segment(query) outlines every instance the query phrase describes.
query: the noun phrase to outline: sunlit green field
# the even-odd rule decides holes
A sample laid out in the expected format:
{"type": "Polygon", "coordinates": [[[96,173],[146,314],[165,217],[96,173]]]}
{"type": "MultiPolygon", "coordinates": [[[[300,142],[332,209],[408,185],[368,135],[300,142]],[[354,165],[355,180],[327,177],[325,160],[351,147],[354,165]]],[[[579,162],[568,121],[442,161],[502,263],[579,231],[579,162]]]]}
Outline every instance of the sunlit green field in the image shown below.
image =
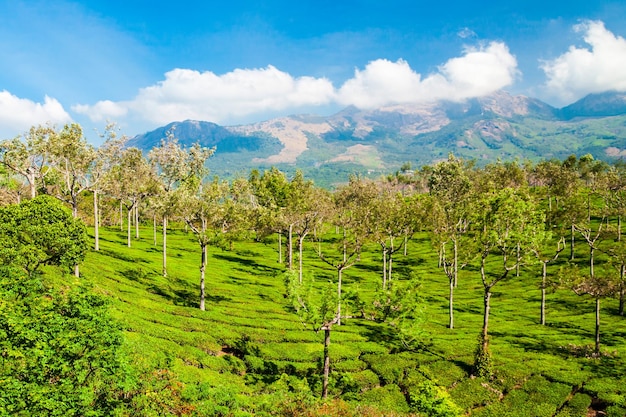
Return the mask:
{"type": "MultiPolygon", "coordinates": [[[[452,400],[469,416],[586,416],[589,408],[605,411],[610,416],[626,416],[626,319],[617,315],[617,300],[602,300],[602,358],[586,358],[586,348],[594,342],[594,300],[562,289],[548,295],[546,327],[539,325],[539,264],[527,264],[518,278],[514,275],[494,287],[490,323],[491,344],[496,378],[488,381],[470,376],[474,352],[482,322],[482,286],[477,268],[470,265],[462,270],[455,296],[455,330],[448,329],[448,280],[437,266],[437,257],[426,234],[417,234],[409,243],[407,256],[396,254],[394,280],[405,280],[410,271],[421,280],[421,349],[404,350],[392,326],[358,318],[346,320],[333,328],[331,346],[331,396],[391,413],[409,412],[404,393],[427,378],[448,390],[452,400]]],[[[284,265],[278,262],[278,240],[237,242],[231,252],[211,247],[206,277],[207,311],[198,310],[200,250],[192,235],[175,226],[168,234],[168,277],[162,277],[161,236],[154,245],[151,227],[146,227],[127,249],[125,233],[117,228],[101,229],[100,252],[89,252],[80,273],[112,301],[111,310],[125,331],[126,347],[136,368],[147,374],[160,369],[170,369],[183,399],[191,404],[211,404],[219,412],[271,412],[279,396],[271,396],[280,380],[290,385],[290,392],[297,392],[294,381],[304,381],[317,396],[321,390],[320,370],[324,336],[303,325],[285,297],[284,265]]],[[[381,281],[381,261],[374,244],[362,254],[360,262],[344,272],[344,290],[358,291],[364,302],[371,302],[381,281]]],[[[314,279],[317,287],[335,278],[336,272],[318,259],[312,243],[307,241],[303,258],[306,279],[314,279]]],[[[549,266],[549,273],[555,273],[559,263],[549,266]]],[[[578,248],[582,256],[585,249],[581,243],[578,248]]]]}

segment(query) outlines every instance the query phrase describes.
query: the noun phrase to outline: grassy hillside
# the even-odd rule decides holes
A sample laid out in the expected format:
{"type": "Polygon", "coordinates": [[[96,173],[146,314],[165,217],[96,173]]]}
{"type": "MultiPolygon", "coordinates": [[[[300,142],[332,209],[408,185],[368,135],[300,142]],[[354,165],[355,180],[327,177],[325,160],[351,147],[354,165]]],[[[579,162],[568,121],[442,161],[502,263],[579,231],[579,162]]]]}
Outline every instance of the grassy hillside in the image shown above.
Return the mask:
{"type": "MultiPolygon", "coordinates": [[[[469,376],[482,319],[482,285],[476,268],[463,269],[456,294],[456,330],[447,329],[447,278],[437,267],[437,258],[426,235],[418,235],[409,243],[408,256],[397,256],[395,279],[405,279],[411,272],[421,279],[422,349],[409,351],[402,348],[393,328],[386,324],[354,318],[333,329],[330,351],[332,372],[331,397],[342,399],[321,407],[315,397],[321,392],[320,370],[324,336],[303,326],[284,295],[283,265],[278,263],[277,241],[237,243],[232,251],[211,248],[207,276],[207,311],[197,309],[200,254],[192,235],[178,228],[169,233],[168,278],[161,277],[160,235],[155,247],[151,228],[141,229],[141,237],[127,249],[124,232],[111,228],[101,231],[101,252],[90,252],[80,272],[112,300],[112,312],[125,329],[126,345],[136,369],[144,374],[144,388],[157,404],[155,414],[237,415],[396,415],[428,409],[412,400],[407,393],[428,387],[427,379],[444,388],[466,416],[587,416],[588,409],[605,410],[610,417],[626,415],[626,320],[616,315],[617,300],[603,300],[602,323],[603,358],[595,359],[585,357],[586,347],[593,343],[594,301],[562,289],[548,297],[547,326],[539,326],[539,265],[533,266],[493,288],[491,324],[491,341],[496,377],[489,381],[469,376]],[[316,409],[318,414],[305,414],[305,409],[316,409]]],[[[358,290],[365,302],[371,302],[380,281],[379,255],[374,246],[364,253],[360,263],[344,272],[344,289],[358,290]]],[[[326,280],[335,280],[335,272],[317,259],[310,245],[303,256],[306,273],[320,288],[326,280]]]]}

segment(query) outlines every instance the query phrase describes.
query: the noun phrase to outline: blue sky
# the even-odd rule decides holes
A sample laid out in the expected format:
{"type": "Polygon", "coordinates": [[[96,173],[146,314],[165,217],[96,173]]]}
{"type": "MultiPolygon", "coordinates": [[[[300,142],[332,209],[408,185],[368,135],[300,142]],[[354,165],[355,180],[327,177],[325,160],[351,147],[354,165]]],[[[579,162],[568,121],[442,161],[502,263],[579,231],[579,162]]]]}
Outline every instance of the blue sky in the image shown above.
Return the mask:
{"type": "Polygon", "coordinates": [[[592,92],[626,88],[626,4],[614,1],[416,1],[392,0],[242,1],[74,1],[0,0],[0,138],[10,138],[25,131],[32,125],[49,122],[58,125],[72,121],[81,122],[90,141],[98,142],[93,129],[102,131],[107,120],[117,122],[123,133],[132,136],[176,120],[192,119],[212,121],[224,125],[247,123],[295,113],[331,114],[350,104],[362,108],[443,99],[459,101],[501,90],[536,97],[560,108],[592,92]]]}

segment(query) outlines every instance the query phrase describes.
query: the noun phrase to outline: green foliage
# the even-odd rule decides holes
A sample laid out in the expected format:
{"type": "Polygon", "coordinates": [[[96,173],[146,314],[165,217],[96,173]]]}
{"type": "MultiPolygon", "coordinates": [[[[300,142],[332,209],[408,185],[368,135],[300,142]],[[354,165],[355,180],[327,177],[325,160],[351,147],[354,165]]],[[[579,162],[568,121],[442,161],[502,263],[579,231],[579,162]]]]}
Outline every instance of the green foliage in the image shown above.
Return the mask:
{"type": "Polygon", "coordinates": [[[366,404],[373,405],[383,410],[401,412],[405,413],[409,411],[409,407],[401,390],[395,383],[381,387],[377,387],[367,391],[361,396],[361,403],[366,404]]]}
{"type": "Polygon", "coordinates": [[[559,412],[555,417],[586,417],[588,414],[588,409],[590,405],[591,401],[591,397],[589,395],[581,393],[576,393],[559,412]]]}
{"type": "Polygon", "coordinates": [[[72,289],[65,288],[61,291],[45,287],[39,277],[27,277],[22,274],[3,270],[0,279],[0,374],[0,414],[39,416],[92,416],[109,415],[121,402],[120,396],[127,378],[126,367],[121,349],[122,339],[120,330],[107,313],[108,304],[103,297],[94,295],[80,285],[72,289]]]}
{"type": "Polygon", "coordinates": [[[476,376],[483,378],[490,379],[493,375],[493,368],[491,355],[488,344],[486,344],[484,338],[486,337],[481,333],[478,338],[478,343],[475,351],[474,358],[474,362],[473,371],[476,376]]]}
{"type": "Polygon", "coordinates": [[[34,199],[25,201],[18,205],[0,207],[0,264],[23,268],[30,275],[42,265],[59,265],[69,269],[79,262],[83,260],[87,249],[87,236],[85,227],[80,220],[74,219],[68,209],[64,207],[61,203],[49,196],[40,196],[34,199]]]}
{"type": "Polygon", "coordinates": [[[410,392],[409,400],[409,404],[412,410],[422,413],[430,417],[456,417],[461,416],[461,410],[453,402],[446,390],[430,381],[424,381],[410,392]]]}

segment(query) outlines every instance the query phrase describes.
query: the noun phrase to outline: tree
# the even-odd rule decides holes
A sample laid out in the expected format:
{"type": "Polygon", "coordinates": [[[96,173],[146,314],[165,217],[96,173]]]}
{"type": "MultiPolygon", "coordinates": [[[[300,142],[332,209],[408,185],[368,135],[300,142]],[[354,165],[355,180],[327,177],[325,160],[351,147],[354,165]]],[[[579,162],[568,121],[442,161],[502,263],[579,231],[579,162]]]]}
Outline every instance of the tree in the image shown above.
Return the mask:
{"type": "Polygon", "coordinates": [[[594,356],[600,356],[600,324],[601,299],[613,295],[617,287],[615,282],[614,273],[610,270],[606,270],[599,273],[592,266],[587,273],[580,271],[577,265],[570,265],[562,270],[560,274],[561,278],[561,285],[572,290],[576,295],[589,295],[593,297],[595,301],[595,321],[594,344],[594,356]]]}
{"type": "Polygon", "coordinates": [[[505,188],[486,196],[478,203],[475,220],[477,229],[475,238],[480,258],[480,274],[484,292],[483,301],[484,310],[482,331],[479,338],[474,367],[479,376],[491,376],[488,330],[489,328],[490,304],[493,287],[509,277],[509,273],[517,268],[524,260],[525,255],[524,250],[531,246],[532,242],[543,228],[544,221],[543,215],[537,208],[525,189],[505,188]],[[487,264],[487,260],[494,256],[500,257],[499,262],[487,264]]]}
{"type": "Polygon", "coordinates": [[[58,265],[70,268],[82,261],[87,249],[87,236],[84,224],[78,219],[74,218],[68,210],[59,202],[48,196],[39,196],[34,199],[25,201],[18,205],[12,205],[0,208],[0,264],[21,268],[30,276],[43,265],[58,265]]]}
{"type": "Polygon", "coordinates": [[[551,238],[551,233],[543,231],[537,230],[538,234],[531,242],[529,246],[530,250],[535,256],[542,267],[542,271],[540,287],[541,291],[540,314],[540,324],[545,326],[546,318],[546,289],[548,288],[547,275],[547,267],[548,263],[556,261],[561,252],[565,249],[565,238],[563,237],[558,241],[556,249],[551,251],[545,249],[545,245],[551,238]]]}
{"type": "Polygon", "coordinates": [[[43,186],[43,179],[48,173],[49,145],[52,139],[56,137],[57,133],[52,126],[41,126],[32,127],[29,131],[23,138],[17,137],[11,140],[5,140],[0,143],[0,160],[3,165],[13,172],[24,177],[29,185],[30,194],[30,198],[34,198],[37,193],[37,186],[43,186]]]}
{"type": "Polygon", "coordinates": [[[409,236],[414,234],[420,222],[422,214],[421,200],[415,196],[406,196],[385,184],[379,186],[379,192],[368,202],[364,202],[371,211],[371,221],[368,225],[368,234],[370,238],[378,243],[381,249],[383,267],[382,282],[382,288],[386,289],[392,278],[394,254],[404,248],[409,236]],[[398,238],[402,238],[398,244],[398,238]]]}
{"type": "Polygon", "coordinates": [[[333,195],[333,201],[332,212],[329,217],[330,222],[340,231],[339,245],[333,250],[324,252],[321,246],[318,247],[318,257],[328,265],[334,268],[337,272],[337,324],[341,325],[342,285],[343,271],[355,265],[359,261],[361,249],[367,239],[367,226],[371,220],[372,213],[364,202],[371,200],[376,190],[371,183],[356,177],[351,177],[348,185],[339,188],[333,195]]]}
{"type": "Polygon", "coordinates": [[[174,130],[167,131],[167,138],[162,140],[159,146],[152,149],[149,153],[148,158],[156,171],[161,182],[162,197],[161,202],[163,237],[163,277],[167,276],[167,233],[168,217],[173,214],[177,205],[175,191],[184,181],[193,176],[202,169],[204,169],[204,164],[213,151],[202,147],[197,144],[192,147],[188,150],[180,146],[174,134],[174,130]]]}
{"type": "MultiPolygon", "coordinates": [[[[282,248],[282,237],[288,228],[286,224],[285,215],[285,211],[288,201],[288,192],[289,182],[284,173],[274,167],[269,170],[265,171],[261,175],[257,170],[252,171],[249,179],[249,183],[252,189],[254,200],[254,209],[255,213],[253,217],[255,220],[253,227],[257,234],[257,239],[268,235],[272,233],[277,233],[278,237],[278,262],[283,263],[282,248]]],[[[290,269],[292,265],[288,265],[290,269]]]]}
{"type": "Polygon", "coordinates": [[[433,167],[429,181],[430,197],[428,211],[430,217],[432,229],[433,241],[440,254],[440,264],[449,281],[449,329],[454,328],[454,290],[458,282],[458,273],[466,264],[469,259],[468,255],[460,257],[463,247],[462,240],[468,233],[473,202],[473,186],[468,171],[469,167],[467,163],[450,155],[447,161],[441,162],[433,167]],[[447,249],[451,246],[451,251],[447,249]]]}
{"type": "Polygon", "coordinates": [[[200,286],[200,309],[205,311],[205,273],[207,261],[207,246],[218,236],[213,231],[217,228],[213,227],[219,222],[223,208],[222,204],[228,188],[216,179],[209,185],[202,184],[207,173],[206,162],[213,153],[214,149],[205,148],[196,142],[186,153],[185,159],[178,162],[184,165],[183,172],[184,178],[179,189],[175,191],[175,199],[179,205],[178,209],[181,213],[186,223],[191,229],[197,239],[201,249],[200,286]]]}
{"type": "Polygon", "coordinates": [[[94,250],[99,251],[99,246],[100,207],[99,197],[102,187],[101,182],[105,181],[107,173],[111,170],[113,166],[119,162],[122,150],[128,138],[125,136],[117,137],[116,124],[110,123],[105,127],[104,133],[100,136],[104,139],[104,143],[96,150],[96,157],[89,176],[89,187],[93,193],[94,237],[94,250]]]}
{"type": "Polygon", "coordinates": [[[610,243],[608,247],[602,248],[602,251],[606,253],[609,257],[609,264],[617,270],[619,277],[615,286],[615,291],[618,297],[619,302],[618,309],[618,313],[620,316],[624,316],[624,309],[626,302],[626,242],[623,240],[619,240],[610,243]]]}
{"type": "Polygon", "coordinates": [[[203,185],[201,190],[194,190],[193,186],[184,187],[180,189],[181,197],[181,212],[183,218],[194,234],[201,249],[200,278],[200,297],[199,306],[200,310],[205,310],[205,274],[207,263],[207,247],[211,244],[216,244],[220,239],[223,231],[220,227],[220,221],[224,216],[224,204],[228,191],[228,184],[215,178],[211,183],[203,185]]]}
{"type": "Polygon", "coordinates": [[[74,217],[78,217],[78,207],[81,194],[90,187],[89,176],[92,165],[96,158],[96,151],[86,140],[80,125],[75,123],[65,125],[62,130],[52,137],[49,142],[50,162],[55,174],[57,175],[54,194],[58,199],[67,203],[71,206],[74,217]]]}
{"type": "MultiPolygon", "coordinates": [[[[305,181],[301,171],[297,171],[296,175],[289,184],[288,189],[288,197],[287,204],[284,211],[289,227],[289,234],[295,233],[298,237],[297,245],[298,247],[298,274],[300,282],[302,282],[303,270],[303,248],[305,238],[313,231],[320,227],[327,212],[330,201],[330,197],[328,193],[314,186],[312,181],[305,181]]],[[[290,254],[289,259],[293,258],[290,254]]]]}
{"type": "Polygon", "coordinates": [[[157,180],[156,175],[140,150],[134,147],[130,147],[123,150],[116,165],[112,167],[107,176],[106,187],[107,191],[118,198],[126,206],[127,212],[127,246],[131,248],[131,233],[132,215],[141,201],[147,197],[156,194],[157,186],[157,180]]]}
{"type": "Polygon", "coordinates": [[[330,282],[323,286],[320,292],[320,298],[315,297],[311,283],[303,283],[298,280],[294,271],[289,270],[286,272],[287,292],[287,296],[291,302],[293,307],[300,317],[303,323],[311,328],[314,332],[324,331],[323,368],[322,372],[323,376],[322,398],[327,398],[329,385],[330,363],[330,355],[329,350],[331,338],[331,332],[334,325],[340,323],[340,317],[337,312],[339,303],[338,295],[334,288],[334,284],[330,282]]]}

